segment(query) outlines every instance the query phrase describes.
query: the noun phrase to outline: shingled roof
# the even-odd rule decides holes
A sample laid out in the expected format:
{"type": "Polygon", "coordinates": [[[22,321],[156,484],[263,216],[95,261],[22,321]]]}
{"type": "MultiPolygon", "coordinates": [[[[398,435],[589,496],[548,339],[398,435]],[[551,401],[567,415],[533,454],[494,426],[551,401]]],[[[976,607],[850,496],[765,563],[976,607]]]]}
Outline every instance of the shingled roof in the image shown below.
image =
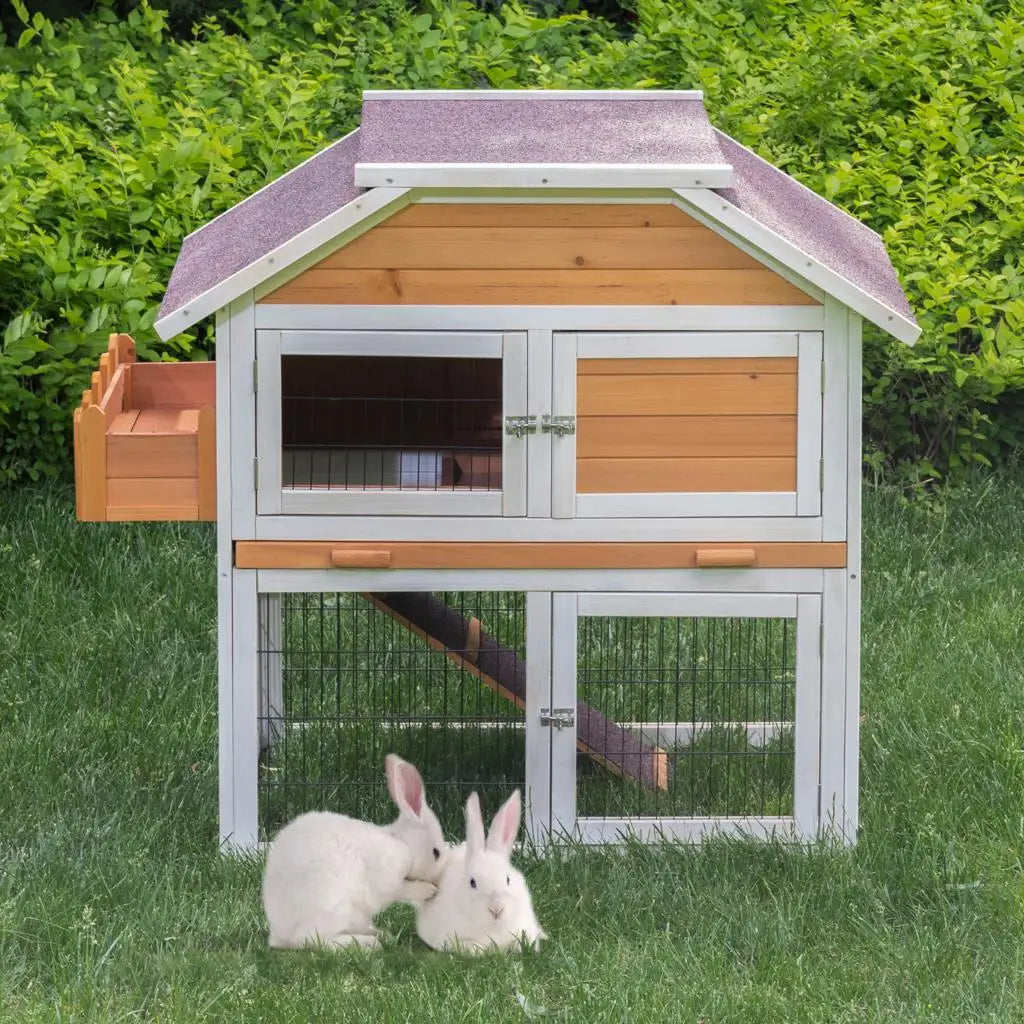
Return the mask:
{"type": "Polygon", "coordinates": [[[423,90],[365,93],[361,126],[188,236],[184,241],[155,325],[162,337],[172,336],[220,308],[410,188],[664,188],[674,190],[712,223],[744,238],[899,339],[912,344],[920,332],[879,235],[710,125],[699,92],[624,91],[584,92],[423,90]]]}

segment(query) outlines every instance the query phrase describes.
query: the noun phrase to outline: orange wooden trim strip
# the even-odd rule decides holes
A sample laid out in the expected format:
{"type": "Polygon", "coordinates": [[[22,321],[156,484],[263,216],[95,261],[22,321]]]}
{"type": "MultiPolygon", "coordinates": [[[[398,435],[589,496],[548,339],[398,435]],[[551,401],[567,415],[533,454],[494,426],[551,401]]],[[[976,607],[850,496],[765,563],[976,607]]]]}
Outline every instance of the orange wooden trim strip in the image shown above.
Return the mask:
{"type": "Polygon", "coordinates": [[[157,521],[184,521],[193,522],[199,519],[197,507],[193,506],[173,506],[110,506],[107,510],[107,521],[140,521],[144,522],[157,521]]]}
{"type": "Polygon", "coordinates": [[[645,358],[616,358],[580,359],[577,363],[577,373],[581,376],[648,374],[763,374],[774,373],[796,375],[798,368],[797,357],[705,357],[683,358],[645,358]]]}
{"type": "Polygon", "coordinates": [[[795,415],[727,415],[678,416],[581,416],[577,418],[577,458],[674,458],[685,452],[688,457],[796,457],[797,423],[795,415]]]}
{"type": "Polygon", "coordinates": [[[391,554],[389,550],[367,549],[338,549],[331,551],[330,560],[332,566],[340,568],[388,568],[391,563],[391,554]]]}
{"type": "Polygon", "coordinates": [[[795,415],[797,407],[797,379],[795,375],[710,374],[697,376],[664,374],[658,375],[597,376],[579,378],[577,384],[577,412],[578,416],[647,415],[672,415],[684,412],[693,415],[730,415],[775,414],[795,415]]]}
{"type": "Polygon", "coordinates": [[[796,454],[790,457],[666,458],[594,458],[578,459],[576,465],[576,490],[581,494],[733,492],[783,492],[796,490],[796,454]]]}
{"type": "Polygon", "coordinates": [[[603,227],[583,228],[561,227],[399,227],[384,225],[369,231],[320,261],[313,269],[375,269],[391,267],[428,270],[457,269],[758,269],[764,265],[709,229],[700,227],[603,227]]]}
{"type": "Polygon", "coordinates": [[[106,417],[102,409],[95,403],[82,410],[79,420],[79,439],[80,457],[79,518],[84,521],[105,521],[107,501],[106,426],[106,417]]]}
{"type": "Polygon", "coordinates": [[[387,226],[416,227],[556,227],[685,227],[696,228],[704,226],[670,203],[550,203],[538,204],[497,202],[492,204],[442,203],[421,203],[406,207],[385,222],[387,226]]]}
{"type": "Polygon", "coordinates": [[[697,568],[697,551],[722,547],[753,548],[758,568],[838,568],[846,565],[846,543],[837,542],[772,542],[722,545],[709,542],[393,542],[383,541],[368,542],[294,541],[236,541],[235,564],[239,568],[332,568],[335,552],[390,553],[390,569],[489,568],[501,569],[646,568],[697,568]]]}
{"type": "Polygon", "coordinates": [[[319,304],[512,305],[751,305],[816,305],[817,301],[768,269],[707,270],[407,270],[400,268],[371,270],[307,270],[262,299],[264,303],[319,304]]]}
{"type": "Polygon", "coordinates": [[[214,405],[206,405],[199,410],[197,443],[198,469],[198,519],[206,521],[215,521],[217,516],[216,442],[216,411],[214,405]]]}

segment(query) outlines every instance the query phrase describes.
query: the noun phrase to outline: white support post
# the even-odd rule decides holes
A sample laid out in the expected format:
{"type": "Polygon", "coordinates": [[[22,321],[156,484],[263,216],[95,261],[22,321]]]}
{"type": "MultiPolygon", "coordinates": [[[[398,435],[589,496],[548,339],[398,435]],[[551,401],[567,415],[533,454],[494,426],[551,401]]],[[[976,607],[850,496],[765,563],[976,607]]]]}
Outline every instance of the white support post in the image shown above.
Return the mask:
{"type": "Polygon", "coordinates": [[[847,590],[845,746],[844,802],[845,806],[845,841],[850,844],[855,843],[859,821],[859,754],[861,597],[862,465],[862,321],[859,315],[849,310],[848,385],[848,458],[849,476],[847,494],[847,590]]]}
{"type": "MultiPolygon", "coordinates": [[[[575,715],[577,699],[577,593],[553,593],[552,598],[552,624],[551,701],[549,706],[553,714],[558,709],[571,709],[575,715]]],[[[558,838],[577,836],[576,781],[576,728],[545,726],[551,737],[551,831],[558,838]]]]}
{"type": "MultiPolygon", "coordinates": [[[[256,499],[254,462],[256,455],[256,401],[252,369],[255,358],[255,325],[253,299],[250,293],[234,301],[229,308],[230,340],[230,358],[227,388],[222,392],[218,384],[218,424],[223,421],[230,429],[231,449],[228,467],[231,485],[229,499],[218,503],[218,517],[229,523],[234,540],[255,537],[256,499]],[[225,415],[219,401],[228,390],[231,401],[225,415]]],[[[225,450],[219,447],[218,459],[225,450]]]]}
{"type": "Polygon", "coordinates": [[[822,750],[820,743],[822,659],[820,649],[822,602],[819,594],[802,594],[797,596],[796,686],[794,791],[793,810],[795,830],[802,839],[812,840],[817,836],[819,825],[818,788],[822,750]]]}
{"type": "Polygon", "coordinates": [[[821,742],[820,813],[820,828],[822,836],[839,841],[845,841],[847,823],[845,803],[845,761],[847,689],[847,569],[824,570],[824,589],[822,605],[821,742]]]}
{"type": "Polygon", "coordinates": [[[258,613],[257,572],[253,570],[234,570],[232,592],[232,678],[230,726],[232,752],[231,759],[231,782],[233,793],[233,826],[229,834],[221,837],[232,852],[254,851],[258,842],[258,780],[259,738],[257,726],[258,654],[258,613]]]}
{"type": "MultiPolygon", "coordinates": [[[[831,298],[826,301],[823,362],[824,390],[822,451],[824,460],[824,484],[822,498],[822,540],[827,541],[842,541],[847,539],[848,443],[848,396],[855,387],[859,395],[860,379],[849,381],[848,369],[851,342],[848,329],[849,312],[841,303],[831,298]]],[[[860,429],[858,422],[857,429],[858,438],[860,429]]]]}
{"type": "Polygon", "coordinates": [[[539,851],[550,842],[551,821],[551,738],[549,729],[540,725],[538,709],[550,705],[551,693],[552,595],[548,592],[526,592],[526,706],[525,751],[526,767],[525,788],[526,830],[528,838],[539,851]]]}

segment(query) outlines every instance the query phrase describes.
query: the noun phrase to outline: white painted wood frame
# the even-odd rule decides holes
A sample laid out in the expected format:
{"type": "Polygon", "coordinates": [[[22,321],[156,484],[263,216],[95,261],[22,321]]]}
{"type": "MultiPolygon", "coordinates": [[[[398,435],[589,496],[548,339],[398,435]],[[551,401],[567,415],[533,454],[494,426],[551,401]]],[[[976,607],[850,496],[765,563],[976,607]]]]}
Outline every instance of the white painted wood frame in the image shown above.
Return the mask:
{"type": "MultiPolygon", "coordinates": [[[[529,435],[527,451],[527,517],[546,520],[552,516],[551,496],[552,492],[552,439],[550,433],[537,433],[529,435]]],[[[540,422],[545,415],[550,415],[552,406],[552,335],[550,331],[529,330],[527,344],[527,362],[528,384],[527,409],[540,422]]]]}
{"type": "Polygon", "coordinates": [[[822,461],[822,334],[818,332],[803,332],[799,334],[797,434],[797,515],[803,517],[821,515],[824,468],[822,461]]]}
{"type": "Polygon", "coordinates": [[[283,696],[282,602],[280,594],[258,594],[258,611],[259,627],[258,636],[259,666],[257,704],[260,751],[267,749],[278,740],[283,730],[285,711],[283,696]]]}
{"type": "Polygon", "coordinates": [[[847,570],[824,570],[825,585],[822,597],[823,627],[822,631],[821,734],[822,757],[820,791],[820,827],[823,837],[843,843],[846,829],[845,794],[848,643],[847,570]]]}
{"type": "MultiPolygon", "coordinates": [[[[574,714],[577,704],[577,654],[578,594],[573,592],[557,592],[552,594],[552,634],[551,709],[570,709],[574,714]]],[[[577,813],[576,800],[577,794],[576,777],[577,761],[576,728],[545,726],[551,741],[551,840],[557,842],[576,835],[577,813]]]]}
{"type": "MultiPolygon", "coordinates": [[[[251,294],[241,297],[230,305],[226,351],[218,350],[216,361],[219,365],[223,354],[229,357],[228,375],[230,400],[225,411],[221,406],[222,393],[218,390],[217,422],[226,421],[230,439],[230,458],[225,460],[218,442],[218,465],[227,460],[230,473],[230,493],[224,496],[218,495],[218,520],[230,517],[232,539],[247,539],[254,536],[256,515],[254,478],[255,472],[257,415],[252,366],[256,357],[255,346],[256,340],[253,322],[254,307],[251,294]]],[[[222,372],[219,368],[215,373],[219,376],[222,372]]]]}
{"type": "Polygon", "coordinates": [[[824,472],[822,496],[822,540],[842,541],[847,539],[847,506],[849,463],[848,440],[848,405],[852,387],[860,390],[860,380],[850,381],[848,370],[849,352],[848,310],[835,300],[828,299],[825,308],[826,316],[823,357],[823,406],[822,451],[824,462],[824,472]]]}
{"type": "Polygon", "coordinates": [[[233,673],[230,723],[232,750],[231,754],[233,807],[231,829],[221,840],[232,850],[242,852],[254,850],[259,839],[258,788],[259,737],[257,728],[258,712],[258,681],[259,677],[257,572],[250,570],[234,570],[232,593],[232,653],[233,673]]]}
{"type": "MultiPolygon", "coordinates": [[[[282,402],[281,360],[284,355],[369,355],[405,357],[502,358],[503,416],[527,414],[527,332],[490,332],[465,334],[447,331],[398,332],[287,330],[257,330],[257,425],[258,471],[257,504],[260,517],[317,515],[342,516],[525,516],[527,507],[527,439],[503,433],[502,490],[466,493],[423,490],[292,489],[283,487],[282,402]]],[[[289,539],[298,539],[304,535],[301,529],[289,530],[289,539]]],[[[342,520],[333,519],[335,533],[342,520]]]]}
{"type": "MultiPolygon", "coordinates": [[[[553,333],[552,338],[552,354],[551,413],[552,417],[570,417],[575,421],[577,388],[576,357],[578,338],[576,334],[553,333]]],[[[553,519],[571,519],[576,517],[576,472],[575,435],[567,437],[551,435],[551,512],[553,519]]]]}
{"type": "Polygon", "coordinates": [[[752,331],[821,330],[824,326],[823,306],[721,306],[681,305],[651,306],[467,305],[463,306],[429,305],[322,305],[258,303],[255,316],[257,329],[350,330],[496,330],[619,331],[752,331]]]}
{"type": "MultiPolygon", "coordinates": [[[[717,834],[744,835],[812,841],[818,833],[818,787],[821,768],[820,719],[821,665],[819,642],[822,608],[820,593],[758,595],[741,592],[708,594],[678,593],[666,594],[613,592],[609,593],[554,594],[553,687],[561,688],[552,705],[575,708],[577,697],[577,623],[580,616],[772,617],[796,620],[796,687],[793,815],[689,818],[685,816],[596,818],[578,817],[564,831],[585,843],[619,842],[630,835],[649,841],[663,839],[696,842],[717,834]]],[[[552,754],[552,804],[564,808],[563,817],[575,806],[576,781],[574,749],[570,760],[568,746],[575,743],[575,735],[560,739],[553,728],[553,751],[561,742],[567,747],[561,762],[552,754]]]]}

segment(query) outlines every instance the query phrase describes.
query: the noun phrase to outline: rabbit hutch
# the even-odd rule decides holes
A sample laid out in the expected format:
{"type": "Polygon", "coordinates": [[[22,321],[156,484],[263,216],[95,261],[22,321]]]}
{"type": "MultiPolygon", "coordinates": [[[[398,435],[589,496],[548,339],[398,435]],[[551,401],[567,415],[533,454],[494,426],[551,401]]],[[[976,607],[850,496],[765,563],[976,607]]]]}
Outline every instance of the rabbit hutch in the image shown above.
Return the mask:
{"type": "Polygon", "coordinates": [[[358,128],[185,238],[155,328],[165,339],[215,315],[216,361],[208,364],[138,364],[129,337],[115,336],[74,419],[80,519],[217,519],[220,835],[227,849],[251,849],[299,811],[320,808],[385,820],[384,757],[392,749],[418,766],[448,831],[461,835],[461,804],[469,788],[481,790],[487,812],[515,785],[524,787],[528,835],[539,847],[565,836],[593,843],[735,834],[853,842],[857,831],[862,319],[908,344],[920,333],[879,236],[710,125],[700,92],[366,91],[358,128]]]}

